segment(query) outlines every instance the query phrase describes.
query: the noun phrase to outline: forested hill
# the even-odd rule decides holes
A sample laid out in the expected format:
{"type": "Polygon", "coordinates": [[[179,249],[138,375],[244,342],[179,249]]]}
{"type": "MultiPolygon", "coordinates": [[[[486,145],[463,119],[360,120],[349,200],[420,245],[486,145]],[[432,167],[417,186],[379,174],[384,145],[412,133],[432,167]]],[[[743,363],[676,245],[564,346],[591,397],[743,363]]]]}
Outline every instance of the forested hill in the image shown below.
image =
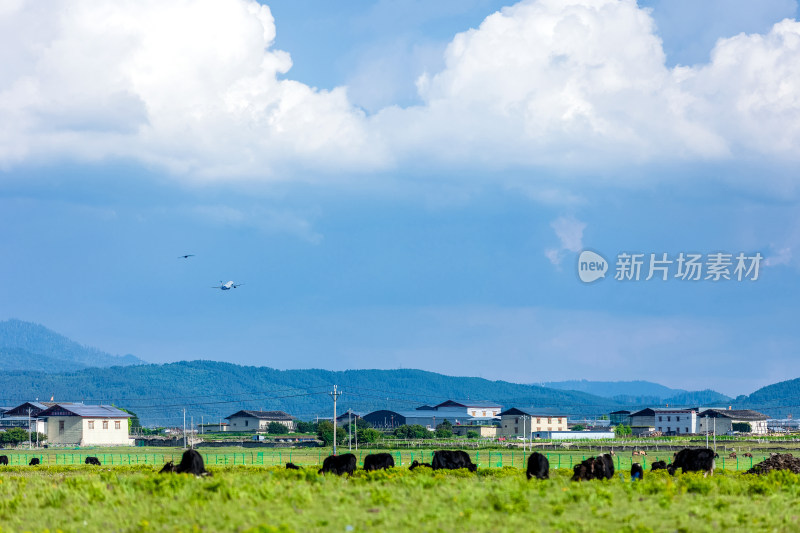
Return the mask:
{"type": "Polygon", "coordinates": [[[351,370],[337,372],[317,369],[284,371],[263,367],[249,367],[210,361],[193,361],[168,364],[105,368],[90,368],[68,373],[46,374],[35,372],[3,372],[0,377],[1,404],[12,404],[30,399],[54,397],[56,401],[76,401],[112,403],[136,412],[145,425],[178,424],[185,405],[189,417],[216,421],[241,409],[283,410],[302,418],[332,415],[332,402],[328,393],[335,383],[344,393],[337,405],[338,411],[343,412],[350,408],[357,412],[367,412],[377,409],[411,410],[423,404],[434,405],[448,399],[494,400],[504,406],[532,406],[554,408],[570,415],[591,415],[621,408],[618,402],[584,393],[468,377],[455,377],[418,370],[351,370]]]}
{"type": "Polygon", "coordinates": [[[747,396],[738,396],[733,404],[737,408],[755,409],[771,416],[781,418],[791,415],[796,418],[800,415],[800,377],[766,386],[747,396]]]}
{"type": "Polygon", "coordinates": [[[110,354],[94,348],[82,345],[39,324],[12,319],[0,322],[0,360],[3,370],[35,370],[47,372],[73,370],[88,367],[106,367],[118,365],[132,365],[145,363],[132,355],[119,356],[110,354]]]}

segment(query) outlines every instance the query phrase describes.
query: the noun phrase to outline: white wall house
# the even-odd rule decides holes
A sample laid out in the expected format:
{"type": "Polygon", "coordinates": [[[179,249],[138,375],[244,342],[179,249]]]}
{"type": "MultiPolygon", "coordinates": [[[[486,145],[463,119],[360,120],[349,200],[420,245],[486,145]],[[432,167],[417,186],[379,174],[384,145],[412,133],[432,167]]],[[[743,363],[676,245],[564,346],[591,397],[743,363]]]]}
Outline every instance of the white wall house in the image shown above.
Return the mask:
{"type": "Polygon", "coordinates": [[[241,410],[225,418],[230,421],[227,431],[236,432],[249,432],[266,431],[271,422],[277,422],[286,426],[288,432],[295,430],[295,422],[292,416],[282,411],[269,411],[241,410]]]}
{"type": "Polygon", "coordinates": [[[528,437],[529,439],[532,433],[541,432],[556,432],[568,430],[568,419],[567,415],[530,408],[519,408],[513,407],[500,413],[500,427],[498,432],[498,436],[515,436],[519,435],[528,437]]]}
{"type": "Polygon", "coordinates": [[[86,405],[74,404],[57,404],[39,413],[38,417],[47,420],[47,436],[49,444],[56,444],[86,446],[121,446],[133,445],[133,440],[129,435],[129,421],[131,415],[112,406],[104,405],[86,405]]]}
{"type": "Polygon", "coordinates": [[[653,408],[655,420],[653,424],[657,430],[665,434],[673,434],[677,435],[688,434],[694,434],[699,432],[697,421],[697,411],[693,409],[653,408]]]}
{"type": "Polygon", "coordinates": [[[768,433],[767,415],[752,410],[708,409],[701,412],[698,416],[699,433],[714,432],[717,434],[725,434],[733,431],[733,424],[738,423],[748,423],[751,427],[751,433],[756,434],[764,434],[768,433]]]}

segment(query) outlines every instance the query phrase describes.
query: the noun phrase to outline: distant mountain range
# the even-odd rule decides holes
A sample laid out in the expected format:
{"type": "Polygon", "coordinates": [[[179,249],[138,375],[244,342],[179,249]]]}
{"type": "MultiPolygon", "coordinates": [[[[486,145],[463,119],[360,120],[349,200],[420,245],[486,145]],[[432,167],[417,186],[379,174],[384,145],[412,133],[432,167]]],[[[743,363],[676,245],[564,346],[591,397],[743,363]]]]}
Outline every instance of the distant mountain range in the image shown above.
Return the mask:
{"type": "Polygon", "coordinates": [[[34,370],[40,372],[57,372],[72,371],[90,367],[105,367],[144,364],[145,362],[132,355],[119,356],[106,353],[95,348],[84,346],[38,324],[13,319],[0,322],[0,364],[4,371],[19,370],[34,370]]]}
{"type": "Polygon", "coordinates": [[[570,380],[571,381],[545,382],[540,385],[560,390],[570,390],[579,391],[614,400],[624,404],[641,405],[719,405],[732,401],[730,397],[712,390],[692,391],[670,388],[657,383],[639,380],[633,381],[604,381],[570,380]]]}
{"type": "Polygon", "coordinates": [[[448,399],[494,401],[505,407],[532,407],[575,416],[595,416],[621,409],[633,410],[648,406],[727,406],[756,409],[776,417],[800,412],[800,378],[768,386],[734,400],[714,391],[687,391],[645,381],[611,382],[574,381],[529,385],[467,377],[455,377],[414,369],[329,371],[320,369],[282,370],[209,361],[192,361],[159,365],[147,364],[132,355],[116,356],[77,343],[42,326],[15,320],[0,323],[0,405],[15,405],[34,398],[93,403],[109,403],[135,411],[144,425],[179,425],[186,407],[187,419],[217,421],[241,409],[283,410],[303,419],[332,415],[332,403],[328,393],[335,383],[344,393],[337,405],[339,414],[349,409],[362,413],[378,409],[410,410],[425,404],[434,405],[448,399]]]}

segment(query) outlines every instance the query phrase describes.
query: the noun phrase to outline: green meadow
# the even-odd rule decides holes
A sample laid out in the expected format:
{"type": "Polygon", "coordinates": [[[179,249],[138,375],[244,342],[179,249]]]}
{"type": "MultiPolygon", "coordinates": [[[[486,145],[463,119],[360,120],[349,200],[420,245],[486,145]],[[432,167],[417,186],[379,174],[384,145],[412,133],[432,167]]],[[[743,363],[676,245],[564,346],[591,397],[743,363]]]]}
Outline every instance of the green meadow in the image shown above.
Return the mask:
{"type": "Polygon", "coordinates": [[[502,531],[625,532],[668,531],[800,531],[800,476],[783,471],[760,477],[727,470],[704,479],[700,474],[670,476],[665,472],[647,473],[643,482],[631,482],[626,471],[609,481],[571,482],[568,469],[553,470],[549,481],[526,481],[524,470],[513,467],[481,469],[475,474],[466,471],[434,472],[425,467],[412,472],[404,468],[372,473],[359,471],[351,477],[319,476],[314,468],[291,472],[279,467],[245,466],[209,467],[214,476],[203,478],[178,474],[160,475],[152,465],[93,467],[67,465],[36,468],[17,466],[0,468],[0,532],[110,531],[133,532],[160,531],[230,531],[253,532],[284,531],[502,531]]]}

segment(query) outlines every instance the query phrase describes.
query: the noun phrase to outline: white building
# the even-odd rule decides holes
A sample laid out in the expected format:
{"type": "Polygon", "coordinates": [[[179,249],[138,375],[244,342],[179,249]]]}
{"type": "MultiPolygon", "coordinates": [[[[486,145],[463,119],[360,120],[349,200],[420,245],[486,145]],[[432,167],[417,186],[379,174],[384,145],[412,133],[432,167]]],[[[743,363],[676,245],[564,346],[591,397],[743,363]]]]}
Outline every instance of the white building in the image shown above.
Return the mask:
{"type": "Polygon", "coordinates": [[[514,407],[500,412],[500,428],[498,432],[498,436],[515,436],[520,435],[529,437],[534,432],[567,431],[568,427],[568,420],[567,415],[551,412],[545,409],[527,408],[518,408],[514,407]]]}
{"type": "Polygon", "coordinates": [[[654,423],[655,429],[665,435],[671,435],[694,434],[699,432],[697,421],[697,410],[688,408],[683,409],[677,408],[657,408],[652,410],[654,411],[654,423]]]}
{"type": "Polygon", "coordinates": [[[750,433],[757,434],[764,434],[768,433],[768,417],[761,413],[751,410],[711,409],[703,410],[698,416],[699,426],[698,433],[708,433],[725,434],[734,431],[733,424],[741,423],[745,423],[749,424],[751,429],[750,433]]]}
{"type": "Polygon", "coordinates": [[[249,432],[266,431],[270,423],[275,422],[285,425],[288,431],[293,431],[295,427],[294,417],[282,411],[269,411],[241,410],[227,417],[229,424],[227,431],[236,432],[249,432]]]}
{"type": "Polygon", "coordinates": [[[615,439],[615,433],[612,431],[537,431],[532,434],[533,438],[540,439],[565,440],[588,440],[611,439],[615,439]]]}
{"type": "Polygon", "coordinates": [[[39,413],[38,418],[47,420],[47,440],[49,444],[56,444],[87,446],[97,445],[102,446],[121,446],[133,445],[133,440],[129,435],[129,419],[133,416],[112,406],[106,405],[90,405],[65,403],[54,405],[39,413]]]}

